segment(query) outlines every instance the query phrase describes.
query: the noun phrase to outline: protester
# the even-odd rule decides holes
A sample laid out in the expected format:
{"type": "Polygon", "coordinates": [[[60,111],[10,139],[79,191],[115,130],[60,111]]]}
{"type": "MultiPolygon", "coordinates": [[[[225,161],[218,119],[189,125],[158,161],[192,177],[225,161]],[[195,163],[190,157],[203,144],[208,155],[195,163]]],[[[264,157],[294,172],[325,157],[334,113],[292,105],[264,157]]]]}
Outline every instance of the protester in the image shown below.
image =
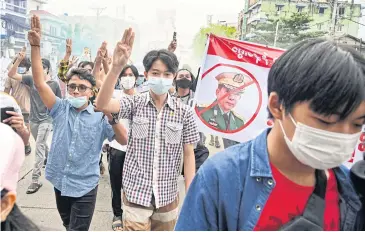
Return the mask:
{"type": "Polygon", "coordinates": [[[25,217],[16,204],[17,195],[16,192],[17,183],[19,178],[19,172],[25,157],[24,148],[23,150],[24,144],[21,138],[7,125],[3,123],[0,123],[0,138],[1,155],[0,170],[1,208],[1,231],[38,231],[39,229],[26,217],[25,217]]]}
{"type": "Polygon", "coordinates": [[[178,214],[178,190],[177,183],[181,161],[181,156],[184,152],[185,189],[188,189],[195,173],[194,146],[199,140],[199,136],[191,108],[176,101],[168,92],[172,85],[173,79],[178,67],[177,57],[172,53],[166,50],[152,50],[144,58],[143,62],[150,89],[149,94],[142,94],[131,97],[124,97],[119,101],[112,98],[112,93],[119,74],[128,61],[131,54],[134,38],[132,29],[126,30],[122,39],[117,45],[114,52],[112,66],[101,88],[96,102],[97,106],[107,112],[119,113],[120,117],[132,121],[131,134],[129,138],[123,174],[123,211],[123,224],[124,230],[173,230],[178,214]]]}
{"type": "Polygon", "coordinates": [[[120,144],[126,144],[127,140],[127,131],[120,123],[116,122],[112,115],[107,114],[108,122],[101,112],[95,112],[93,105],[88,101],[93,95],[92,89],[95,85],[95,79],[86,69],[76,69],[71,71],[68,77],[67,91],[68,91],[67,99],[61,99],[55,95],[42,76],[43,71],[40,54],[41,27],[38,15],[31,18],[31,29],[28,33],[28,38],[31,48],[32,71],[35,85],[39,92],[41,98],[45,105],[50,111],[50,115],[53,119],[54,128],[54,132],[49,159],[46,169],[46,179],[53,184],[55,192],[57,207],[64,225],[67,230],[88,230],[91,222],[95,207],[99,177],[100,174],[98,165],[103,141],[107,138],[111,141],[115,138],[120,144]]]}
{"type": "Polygon", "coordinates": [[[6,115],[7,114],[8,118],[4,119],[1,114],[0,117],[0,122],[4,123],[11,126],[16,133],[22,138],[24,144],[29,144],[30,131],[29,131],[28,127],[25,126],[24,120],[21,109],[14,98],[6,93],[0,91],[0,109],[11,108],[15,109],[13,110],[15,111],[5,111],[6,115]]]}
{"type": "MultiPolygon", "coordinates": [[[[5,87],[4,92],[12,95],[21,108],[21,110],[24,120],[29,132],[30,130],[29,118],[30,108],[30,92],[29,87],[20,81],[11,78],[7,78],[5,82],[5,87]]],[[[17,56],[15,61],[9,68],[8,76],[13,76],[17,73],[20,75],[28,75],[31,66],[30,59],[25,57],[25,48],[23,48],[21,52],[17,56]]],[[[25,150],[25,154],[28,155],[31,153],[31,148],[30,143],[26,143],[25,150]]]]}
{"type": "MultiPolygon", "coordinates": [[[[123,169],[127,147],[128,146],[119,144],[117,141],[113,140],[109,145],[108,153],[109,161],[109,169],[110,183],[112,191],[112,205],[114,217],[113,218],[112,227],[114,231],[118,230],[122,230],[122,216],[123,212],[122,207],[122,192],[121,194],[122,184],[123,169]]],[[[138,71],[135,66],[131,65],[126,65],[123,69],[119,76],[120,81],[120,85],[119,89],[123,90],[114,90],[113,98],[119,100],[123,97],[136,95],[138,93],[135,87],[136,78],[138,77],[138,71]]],[[[124,119],[120,119],[120,121],[129,132],[131,122],[130,120],[124,119]]]]}
{"type": "MultiPolygon", "coordinates": [[[[78,62],[79,58],[73,57],[72,61],[70,58],[72,54],[72,40],[70,39],[66,39],[66,49],[65,47],[66,52],[64,58],[60,62],[60,64],[58,72],[58,76],[59,78],[62,82],[63,83],[67,85],[68,79],[68,75],[66,75],[72,71],[72,69],[76,69],[76,63],[78,62]]],[[[94,77],[97,77],[94,72],[95,67],[101,67],[99,66],[98,65],[98,57],[97,55],[95,64],[92,62],[87,61],[83,61],[78,64],[77,68],[81,68],[86,69],[89,73],[93,73],[94,77]]],[[[96,85],[93,89],[94,94],[90,99],[91,103],[93,103],[97,95],[100,85],[98,85],[98,79],[96,79],[96,85]]],[[[102,153],[100,159],[99,163],[100,173],[104,174],[105,170],[104,163],[103,165],[102,158],[102,153]]],[[[67,90],[65,96],[66,98],[67,96],[67,90]]],[[[105,56],[104,54],[103,57],[105,56]]]]}
{"type": "Polygon", "coordinates": [[[361,204],[348,176],[348,169],[341,164],[350,159],[360,134],[365,118],[365,59],[360,53],[351,48],[321,39],[302,41],[287,51],[273,64],[268,77],[268,101],[269,117],[275,121],[272,129],[267,129],[254,140],[229,148],[206,161],[197,174],[187,194],[175,230],[186,230],[310,230],[306,225],[310,224],[318,230],[345,231],[359,230],[355,225],[356,215],[364,219],[364,215],[359,215],[361,204]],[[313,207],[313,201],[320,201],[313,207]]]}
{"type": "MultiPolygon", "coordinates": [[[[27,190],[27,194],[32,194],[38,191],[42,187],[42,183],[39,180],[41,174],[41,170],[46,159],[48,155],[48,147],[46,143],[49,135],[52,129],[52,118],[48,114],[47,108],[41,99],[40,94],[37,89],[33,81],[32,75],[23,75],[9,71],[9,76],[15,80],[20,81],[24,84],[30,88],[30,99],[31,105],[29,118],[31,131],[32,135],[36,141],[35,159],[32,178],[32,182],[27,190]]],[[[50,62],[46,59],[42,59],[42,65],[44,69],[43,77],[47,82],[48,86],[50,86],[54,94],[59,97],[62,97],[61,91],[58,83],[50,79],[49,73],[50,69],[50,62]]],[[[20,60],[17,60],[12,68],[16,70],[19,64],[20,64],[20,60]]]]}
{"type": "MultiPolygon", "coordinates": [[[[176,85],[176,92],[175,97],[182,101],[185,105],[192,107],[193,105],[194,92],[192,90],[192,86],[195,81],[195,78],[193,74],[187,69],[180,69],[176,74],[174,81],[176,85]]],[[[200,137],[199,141],[194,148],[195,160],[196,172],[209,156],[209,151],[203,142],[205,137],[203,133],[199,133],[200,137]]],[[[182,171],[182,175],[184,175],[183,169],[182,171]]]]}

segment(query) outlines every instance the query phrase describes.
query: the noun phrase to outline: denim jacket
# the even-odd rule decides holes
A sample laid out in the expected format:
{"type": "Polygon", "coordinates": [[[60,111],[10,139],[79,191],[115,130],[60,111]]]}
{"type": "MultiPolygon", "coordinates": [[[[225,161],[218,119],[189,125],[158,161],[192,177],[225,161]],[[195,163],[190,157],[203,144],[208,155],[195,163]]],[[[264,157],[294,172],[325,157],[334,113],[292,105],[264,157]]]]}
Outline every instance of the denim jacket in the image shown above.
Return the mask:
{"type": "MultiPolygon", "coordinates": [[[[186,230],[241,230],[252,231],[257,223],[261,213],[275,185],[269,161],[267,147],[267,135],[270,130],[266,130],[254,140],[231,147],[215,155],[206,161],[199,170],[190,186],[181,211],[175,230],[179,231],[186,230]]],[[[333,169],[337,180],[339,193],[340,221],[340,229],[345,231],[352,230],[359,230],[361,203],[352,185],[348,175],[349,171],[346,167],[341,166],[337,168],[333,169]]]]}

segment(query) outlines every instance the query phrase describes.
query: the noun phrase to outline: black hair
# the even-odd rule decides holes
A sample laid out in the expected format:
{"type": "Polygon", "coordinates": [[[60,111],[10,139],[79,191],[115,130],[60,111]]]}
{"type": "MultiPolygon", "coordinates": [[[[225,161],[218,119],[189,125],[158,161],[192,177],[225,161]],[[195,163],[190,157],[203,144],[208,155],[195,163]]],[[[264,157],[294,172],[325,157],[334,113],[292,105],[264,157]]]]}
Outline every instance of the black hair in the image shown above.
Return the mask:
{"type": "MultiPolygon", "coordinates": [[[[176,79],[178,75],[179,72],[182,71],[188,71],[190,74],[192,82],[190,83],[192,83],[190,89],[193,90],[193,86],[195,82],[196,77],[195,79],[195,77],[190,70],[186,69],[182,68],[184,69],[179,69],[176,73],[174,80],[174,83],[176,83],[176,79]]],[[[178,87],[176,85],[176,91],[178,87]]],[[[195,92],[195,89],[194,90],[195,92]]]]}
{"type": "Polygon", "coordinates": [[[79,77],[79,79],[84,80],[85,80],[89,81],[92,86],[95,87],[96,85],[96,81],[93,75],[86,70],[87,69],[79,68],[74,68],[76,69],[72,69],[67,76],[67,81],[68,81],[75,75],[79,77]]]}
{"type": "MultiPolygon", "coordinates": [[[[16,204],[15,203],[11,211],[4,222],[1,222],[1,231],[39,231],[39,228],[30,220],[22,213],[16,204]]],[[[5,189],[1,190],[1,198],[2,198],[9,192],[5,189]]]]}
{"type": "Polygon", "coordinates": [[[46,58],[42,58],[42,65],[46,67],[48,69],[47,74],[50,72],[51,66],[50,61],[47,59],[46,58]]]}
{"type": "Polygon", "coordinates": [[[121,72],[119,76],[120,79],[130,67],[130,70],[131,68],[133,74],[135,77],[135,79],[137,79],[139,75],[139,73],[137,69],[134,65],[128,65],[124,67],[121,72]]]}
{"type": "Polygon", "coordinates": [[[78,68],[84,68],[89,65],[90,66],[91,66],[93,70],[94,66],[94,62],[87,61],[83,61],[79,63],[78,68]]]}
{"type": "Polygon", "coordinates": [[[162,50],[153,50],[147,53],[143,60],[143,64],[146,72],[150,70],[152,66],[155,61],[160,60],[167,66],[169,72],[176,73],[177,70],[179,65],[179,62],[175,54],[165,49],[160,49],[162,50]]]}
{"type": "MultiPolygon", "coordinates": [[[[291,112],[293,106],[297,103],[308,101],[312,110],[317,113],[328,116],[332,114],[338,114],[341,120],[345,119],[352,112],[365,100],[365,60],[359,52],[349,46],[343,45],[339,45],[334,42],[323,39],[311,39],[299,43],[288,50],[276,60],[269,72],[268,79],[268,94],[275,92],[278,94],[279,100],[287,113],[291,112]]],[[[272,114],[269,111],[269,117],[273,118],[272,114]]]]}
{"type": "Polygon", "coordinates": [[[26,57],[20,62],[19,67],[25,67],[28,72],[31,66],[31,62],[29,58],[27,57],[26,57]]]}

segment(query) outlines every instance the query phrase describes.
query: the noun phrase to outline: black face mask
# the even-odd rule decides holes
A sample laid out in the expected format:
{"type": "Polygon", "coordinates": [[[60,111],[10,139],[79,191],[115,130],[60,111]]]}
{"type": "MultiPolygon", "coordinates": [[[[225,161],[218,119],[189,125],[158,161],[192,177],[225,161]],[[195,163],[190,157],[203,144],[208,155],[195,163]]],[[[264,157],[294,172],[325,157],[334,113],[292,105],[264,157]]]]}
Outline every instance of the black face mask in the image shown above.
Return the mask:
{"type": "Polygon", "coordinates": [[[176,80],[176,84],[178,88],[180,88],[187,89],[191,87],[192,83],[192,81],[186,78],[184,78],[176,80]]]}

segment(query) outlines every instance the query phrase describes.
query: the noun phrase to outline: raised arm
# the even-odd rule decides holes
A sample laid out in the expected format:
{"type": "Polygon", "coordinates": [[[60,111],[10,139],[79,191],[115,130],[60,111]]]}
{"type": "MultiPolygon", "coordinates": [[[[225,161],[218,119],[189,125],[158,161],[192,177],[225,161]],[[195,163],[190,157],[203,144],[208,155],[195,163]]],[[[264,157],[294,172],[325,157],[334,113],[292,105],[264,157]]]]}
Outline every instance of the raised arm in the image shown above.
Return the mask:
{"type": "Polygon", "coordinates": [[[31,54],[32,72],[34,84],[37,89],[42,100],[48,109],[52,109],[52,108],[56,101],[56,97],[52,90],[46,82],[44,75],[43,69],[40,52],[41,28],[40,20],[38,16],[34,15],[31,19],[31,29],[28,33],[28,39],[31,46],[31,54]]]}
{"type": "Polygon", "coordinates": [[[98,50],[95,60],[94,68],[93,71],[93,75],[95,78],[96,82],[96,86],[97,88],[101,88],[102,84],[103,84],[105,75],[101,72],[101,68],[103,60],[104,55],[105,57],[107,43],[104,41],[101,46],[98,50]]]}
{"type": "Polygon", "coordinates": [[[24,46],[19,54],[18,54],[16,59],[14,63],[10,68],[8,72],[8,77],[9,77],[16,80],[21,81],[22,79],[22,75],[17,73],[17,70],[19,65],[25,57],[26,48],[24,46]]]}
{"type": "Polygon", "coordinates": [[[118,42],[115,48],[113,55],[113,60],[111,68],[108,73],[101,87],[100,91],[96,100],[96,106],[104,112],[117,113],[120,111],[120,104],[118,100],[112,99],[113,91],[119,75],[123,68],[127,63],[131,53],[134,41],[134,33],[130,27],[129,29],[125,30],[122,40],[118,42]]]}
{"type": "Polygon", "coordinates": [[[67,80],[66,76],[69,69],[69,59],[72,53],[72,40],[70,39],[66,39],[66,52],[64,57],[63,60],[60,61],[60,65],[58,71],[58,77],[62,82],[66,82],[67,80]]]}

